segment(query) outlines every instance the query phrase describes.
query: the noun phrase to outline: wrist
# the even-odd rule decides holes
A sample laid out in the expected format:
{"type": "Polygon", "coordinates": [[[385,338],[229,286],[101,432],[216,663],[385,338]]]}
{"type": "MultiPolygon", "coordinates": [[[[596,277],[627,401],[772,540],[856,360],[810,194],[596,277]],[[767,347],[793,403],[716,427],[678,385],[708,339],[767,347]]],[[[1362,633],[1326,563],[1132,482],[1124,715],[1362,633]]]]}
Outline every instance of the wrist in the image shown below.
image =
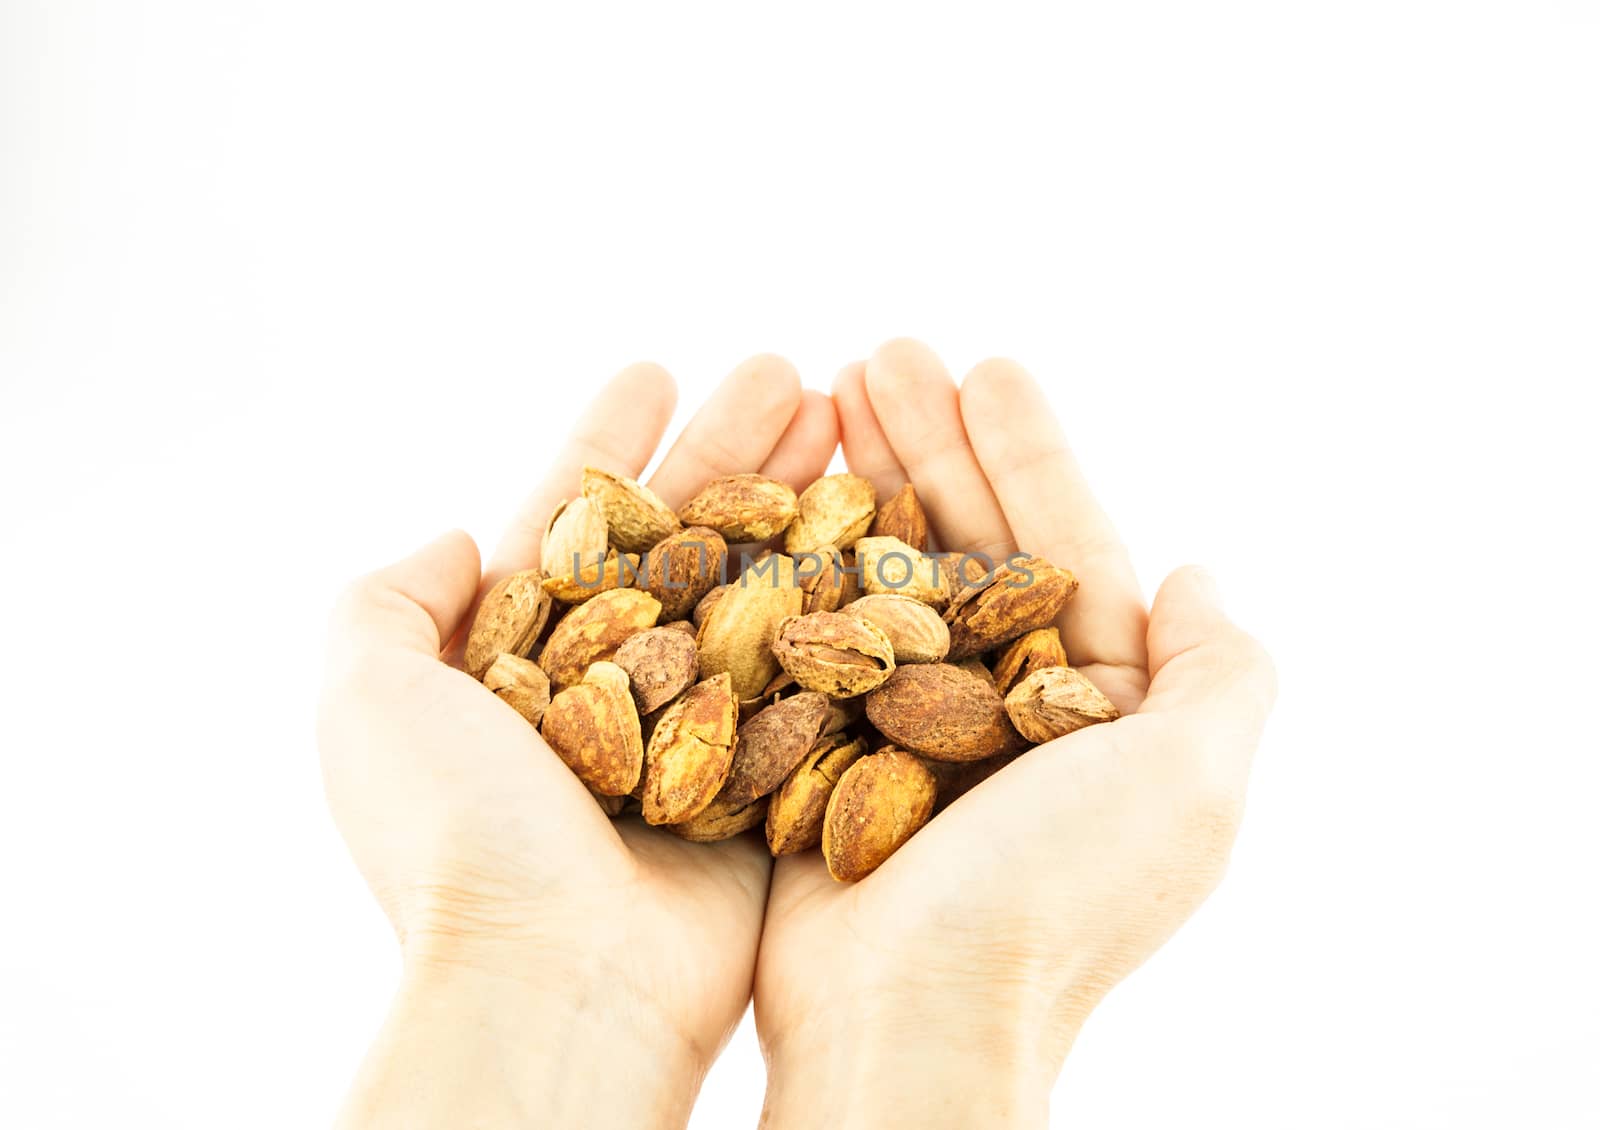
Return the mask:
{"type": "Polygon", "coordinates": [[[708,1065],[681,1031],[664,1021],[657,1008],[614,983],[566,968],[549,968],[518,975],[474,965],[410,959],[387,1022],[356,1083],[340,1126],[350,1128],[494,1126],[683,1127],[708,1065]]]}
{"type": "Polygon", "coordinates": [[[1032,1008],[985,999],[959,1000],[929,991],[895,998],[855,995],[848,1006],[832,1010],[813,1008],[802,1022],[775,1033],[762,1032],[768,1067],[768,1087],[762,1125],[770,1130],[910,1125],[936,1130],[943,1127],[1043,1128],[1047,1123],[1049,1094],[1064,1053],[1059,1033],[1047,1036],[1032,1008]]]}

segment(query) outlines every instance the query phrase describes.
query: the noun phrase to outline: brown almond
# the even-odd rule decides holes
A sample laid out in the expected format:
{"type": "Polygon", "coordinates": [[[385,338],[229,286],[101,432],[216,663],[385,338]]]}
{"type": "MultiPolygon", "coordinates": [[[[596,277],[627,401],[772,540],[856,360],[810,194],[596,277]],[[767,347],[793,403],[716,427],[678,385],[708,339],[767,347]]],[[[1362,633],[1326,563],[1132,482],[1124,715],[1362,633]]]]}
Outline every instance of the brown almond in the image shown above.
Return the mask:
{"type": "Polygon", "coordinates": [[[1081,672],[1065,665],[1038,669],[1018,683],[1005,698],[1005,708],[1016,729],[1029,741],[1043,743],[1089,725],[1116,719],[1120,713],[1106,696],[1081,672]]]}
{"type": "Polygon", "coordinates": [[[821,843],[829,872],[838,881],[857,881],[874,871],[931,817],[936,797],[936,782],[920,759],[902,750],[889,750],[860,758],[843,773],[827,802],[821,843]]]}
{"type": "Polygon", "coordinates": [[[594,503],[606,521],[611,544],[621,552],[642,553],[681,528],[676,514],[653,491],[632,479],[593,467],[584,467],[582,474],[582,494],[594,503]]]}
{"type": "Polygon", "coordinates": [[[654,625],[660,612],[660,603],[648,593],[633,589],[613,589],[574,607],[557,623],[540,654],[539,663],[558,692],[579,682],[591,663],[609,659],[627,638],[654,625]]]}
{"type": "Polygon", "coordinates": [[[655,726],[646,751],[642,812],[647,824],[676,824],[690,820],[712,802],[726,779],[731,763],[737,710],[729,676],[725,672],[695,685],[669,706],[655,726]]]}
{"type": "Polygon", "coordinates": [[[766,819],[766,831],[769,848],[774,856],[796,853],[816,846],[820,843],[827,802],[844,771],[866,752],[866,740],[833,733],[821,738],[775,793],[771,797],[766,819]]]}
{"type": "Polygon", "coordinates": [[[592,791],[609,796],[622,796],[637,785],[643,766],[643,748],[639,719],[629,692],[627,674],[613,663],[602,661],[591,664],[583,681],[557,693],[544,713],[540,731],[547,743],[592,791]]]}
{"type": "Polygon", "coordinates": [[[891,642],[880,628],[869,621],[836,612],[819,612],[787,619],[781,623],[771,649],[781,665],[804,688],[838,698],[851,698],[865,693],[882,684],[895,667],[891,642]]]}
{"type": "Polygon", "coordinates": [[[541,570],[545,577],[547,592],[550,585],[582,576],[598,578],[609,552],[609,537],[605,519],[596,505],[588,498],[581,496],[573,500],[559,503],[550,517],[541,545],[541,570]]]}
{"type": "Polygon", "coordinates": [[[950,642],[949,630],[937,610],[918,600],[896,593],[866,595],[841,609],[844,613],[873,624],[883,631],[891,644],[896,664],[938,662],[948,654],[950,642]]]}
{"type": "Polygon", "coordinates": [[[1019,682],[1035,671],[1046,667],[1067,666],[1067,659],[1058,629],[1052,626],[1032,630],[1007,644],[999,652],[994,661],[993,676],[997,688],[1004,696],[1019,682]]]}
{"type": "Polygon", "coordinates": [[[804,596],[796,583],[794,561],[787,556],[774,554],[752,562],[713,606],[699,629],[700,669],[703,678],[727,671],[731,676],[735,695],[740,701],[759,697],[780,667],[770,648],[781,621],[800,612],[804,596]]]}
{"type": "Polygon", "coordinates": [[[919,552],[926,552],[929,546],[929,534],[927,520],[913,485],[908,481],[898,492],[880,506],[869,530],[870,536],[884,536],[896,538],[919,552]]]}
{"type": "Polygon", "coordinates": [[[698,678],[698,653],[693,635],[667,625],[644,630],[630,636],[617,647],[612,660],[629,675],[632,697],[641,716],[649,715],[692,686],[698,678]]]}
{"type": "Polygon", "coordinates": [[[481,678],[497,657],[503,652],[524,658],[534,646],[549,616],[551,600],[542,587],[542,574],[537,570],[526,570],[509,575],[494,585],[479,604],[464,650],[464,668],[475,678],[481,678]]]}
{"type": "Polygon", "coordinates": [[[537,728],[550,701],[550,687],[548,677],[533,661],[507,653],[501,653],[484,673],[483,684],[537,728]]]}
{"type": "Polygon", "coordinates": [[[686,526],[702,526],[716,530],[728,543],[747,543],[764,541],[777,535],[787,528],[799,512],[795,491],[785,483],[757,474],[740,474],[715,479],[681,508],[679,516],[686,526]]]}
{"type": "Polygon", "coordinates": [[[866,697],[866,717],[888,738],[897,745],[927,757],[951,761],[980,760],[1021,744],[1007,717],[1004,702],[991,683],[972,673],[947,663],[898,666],[888,680],[866,697]]]}
{"type": "Polygon", "coordinates": [[[785,550],[791,554],[814,552],[826,544],[842,550],[851,548],[857,539],[866,533],[876,512],[875,490],[867,479],[851,474],[835,474],[818,479],[805,489],[798,498],[798,515],[785,533],[785,550]]]}
{"type": "Polygon", "coordinates": [[[952,597],[943,614],[952,636],[951,659],[960,659],[981,653],[1052,623],[1079,584],[1073,574],[1038,557],[1019,555],[993,569],[984,580],[963,586],[952,597]]]}
{"type": "Polygon", "coordinates": [[[765,818],[769,800],[765,797],[738,805],[727,803],[719,796],[687,822],[665,826],[668,830],[689,841],[705,843],[725,841],[760,825],[765,818]]]}
{"type": "Polygon", "coordinates": [[[922,553],[895,537],[862,537],[856,544],[855,549],[862,587],[867,594],[894,594],[912,598],[934,607],[942,607],[949,598],[950,592],[939,558],[922,553]]]}
{"type": "Polygon", "coordinates": [[[673,622],[689,615],[701,599],[721,582],[727,554],[726,542],[715,530],[701,526],[682,530],[664,539],[646,553],[646,576],[642,586],[662,603],[662,620],[673,622]]]}
{"type": "Polygon", "coordinates": [[[814,745],[830,712],[827,697],[814,692],[803,691],[764,708],[738,727],[731,769],[717,799],[737,806],[767,795],[779,786],[814,745]]]}

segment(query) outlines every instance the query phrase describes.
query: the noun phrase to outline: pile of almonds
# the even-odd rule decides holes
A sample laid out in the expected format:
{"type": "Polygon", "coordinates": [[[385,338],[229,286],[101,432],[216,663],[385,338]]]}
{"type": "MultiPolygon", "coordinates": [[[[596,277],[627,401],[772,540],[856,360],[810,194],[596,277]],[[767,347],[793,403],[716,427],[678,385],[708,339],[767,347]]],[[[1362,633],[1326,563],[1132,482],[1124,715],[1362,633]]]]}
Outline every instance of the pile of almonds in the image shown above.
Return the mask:
{"type": "Polygon", "coordinates": [[[1116,708],[1067,659],[1054,622],[1078,584],[1071,572],[1022,553],[999,564],[968,555],[930,553],[926,517],[910,484],[880,506],[869,481],[847,473],[820,478],[798,495],[782,482],[749,473],[716,479],[676,513],[648,488],[628,478],[586,467],[579,497],[555,508],[543,540],[543,569],[513,573],[485,595],[466,641],[465,668],[531,723],[614,818],[634,813],[691,841],[722,841],[762,824],[774,856],[821,847],[832,876],[855,881],[874,870],[940,809],[1036,744],[1117,715],[1116,708]]]}

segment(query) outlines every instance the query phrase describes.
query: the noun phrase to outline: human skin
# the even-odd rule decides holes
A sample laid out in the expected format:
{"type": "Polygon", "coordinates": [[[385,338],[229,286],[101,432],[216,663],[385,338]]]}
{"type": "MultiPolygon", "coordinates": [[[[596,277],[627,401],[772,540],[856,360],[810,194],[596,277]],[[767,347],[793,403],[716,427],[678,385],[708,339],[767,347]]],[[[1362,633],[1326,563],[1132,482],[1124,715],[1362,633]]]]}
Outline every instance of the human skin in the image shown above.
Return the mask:
{"type": "Polygon", "coordinates": [[[771,862],[757,836],[702,846],[628,820],[614,824],[523,719],[453,665],[474,598],[507,573],[536,564],[544,520],[589,463],[635,476],[649,460],[673,411],[672,381],[654,365],[625,369],[599,396],[483,571],[471,540],[456,532],[351,587],[334,618],[320,728],[327,797],[356,861],[395,927],[405,960],[401,988],[341,1115],[343,1127],[683,1126],[702,1078],[753,994],[769,1077],[764,1126],[1043,1126],[1049,1088],[1089,1010],[1185,920],[1219,879],[1239,820],[1250,758],[1275,689],[1262,649],[1225,619],[1205,574],[1189,569],[1170,576],[1147,611],[1126,555],[1075,467],[1040,389],[1012,362],[985,362],[958,387],[927,348],[902,340],[839,375],[832,399],[801,391],[791,367],[764,356],[742,365],[692,420],[649,484],[675,506],[715,476],[756,469],[800,487],[823,473],[841,435],[847,462],[885,494],[913,481],[942,547],[1003,557],[1018,546],[1074,569],[1083,585],[1060,621],[1069,658],[1114,700],[1125,716],[1039,747],[954,803],[862,883],[835,884],[817,852],[771,862]]]}
{"type": "Polygon", "coordinates": [[[1240,819],[1250,761],[1275,693],[1273,668],[1259,645],[1225,619],[1208,575],[1190,567],[1168,577],[1147,611],[1125,549],[1086,486],[1040,387],[1012,361],[985,361],[958,386],[926,346],[897,340],[841,373],[833,389],[847,462],[887,496],[908,480],[915,484],[941,546],[1003,557],[1019,548],[1073,569],[1082,585],[1059,622],[1069,660],[1109,695],[1124,716],[1039,746],[955,802],[863,882],[836,884],[816,853],[781,858],[773,875],[754,987],[757,1024],[770,1071],[763,1126],[778,1130],[880,1126],[1037,1127],[1047,1124],[1049,1091],[1085,1018],[1108,991],[1170,937],[1220,880],[1240,819]]]}
{"type": "MultiPolygon", "coordinates": [[[[471,538],[454,532],[352,586],[334,614],[318,731],[328,801],[352,854],[400,939],[404,973],[390,1015],[352,1086],[339,1125],[364,1128],[553,1125],[595,1127],[683,1126],[703,1075],[746,1009],[771,864],[763,845],[753,838],[702,846],[632,821],[614,823],[522,717],[454,665],[475,598],[509,572],[537,565],[540,536],[552,508],[575,490],[585,463],[636,477],[652,456],[672,415],[676,392],[669,376],[654,365],[624,370],[604,388],[513,523],[484,571],[471,538]]],[[[764,355],[742,364],[690,421],[649,484],[674,507],[719,475],[757,470],[800,487],[822,474],[837,445],[836,417],[826,395],[802,391],[792,367],[764,355]]]]}

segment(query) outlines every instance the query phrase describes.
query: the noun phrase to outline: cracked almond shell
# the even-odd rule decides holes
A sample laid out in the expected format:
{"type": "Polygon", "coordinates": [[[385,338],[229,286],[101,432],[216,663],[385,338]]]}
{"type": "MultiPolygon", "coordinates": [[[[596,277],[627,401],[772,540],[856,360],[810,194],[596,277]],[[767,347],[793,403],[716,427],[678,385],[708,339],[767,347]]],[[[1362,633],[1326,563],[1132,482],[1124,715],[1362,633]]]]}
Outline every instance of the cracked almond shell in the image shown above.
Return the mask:
{"type": "Polygon", "coordinates": [[[830,875],[838,881],[857,881],[874,871],[931,818],[937,792],[933,776],[920,759],[900,749],[890,749],[860,758],[844,772],[828,800],[823,824],[822,849],[830,875]]]}
{"type": "Polygon", "coordinates": [[[1019,555],[994,568],[983,581],[962,586],[951,598],[944,615],[952,637],[950,659],[963,659],[989,650],[1034,630],[1051,624],[1079,585],[1073,574],[1038,557],[1019,555]]]}
{"type": "Polygon", "coordinates": [[[696,685],[667,707],[654,728],[646,750],[642,802],[643,817],[648,824],[678,824],[692,819],[712,802],[726,779],[731,764],[737,709],[728,675],[724,672],[696,685]]]}
{"type": "Polygon", "coordinates": [[[932,663],[897,667],[885,684],[866,695],[866,716],[886,738],[898,746],[930,758],[951,761],[979,760],[1017,747],[1021,743],[1007,716],[1004,701],[990,681],[950,663],[932,663]]]}
{"type": "Polygon", "coordinates": [[[480,679],[501,652],[524,658],[537,641],[549,615],[551,600],[542,587],[542,575],[539,570],[526,570],[511,574],[494,585],[480,603],[468,635],[463,658],[464,667],[473,677],[480,679]]]}
{"type": "Polygon", "coordinates": [[[582,470],[582,494],[596,505],[607,525],[611,544],[621,552],[642,553],[681,528],[677,515],[649,488],[632,479],[590,466],[582,470]]]}
{"type": "Polygon", "coordinates": [[[1029,741],[1043,743],[1089,725],[1112,720],[1119,716],[1118,710],[1102,692],[1081,672],[1066,666],[1040,668],[1018,683],[1005,698],[1005,708],[1016,729],[1029,741]]]}
{"type": "Polygon", "coordinates": [[[655,625],[661,609],[660,603],[648,593],[632,589],[615,589],[600,594],[572,608],[555,626],[541,651],[539,663],[558,692],[578,683],[592,663],[611,659],[618,647],[631,636],[655,625]]]}
{"type": "Polygon", "coordinates": [[[550,702],[550,685],[547,677],[534,661],[507,653],[498,655],[485,673],[483,679],[484,686],[509,705],[537,728],[550,702]]]}
{"type": "Polygon", "coordinates": [[[759,474],[738,474],[713,480],[680,509],[679,516],[684,525],[710,527],[730,543],[748,543],[766,541],[785,530],[798,514],[798,501],[794,490],[785,483],[759,474]]]}
{"type": "Polygon", "coordinates": [[[893,648],[887,635],[873,622],[836,612],[818,612],[783,620],[771,647],[781,666],[801,687],[837,698],[852,698],[863,694],[882,684],[895,667],[893,648]]]}
{"type": "Polygon", "coordinates": [[[628,688],[627,674],[614,664],[603,661],[592,664],[582,682],[556,693],[545,713],[539,730],[547,743],[592,791],[607,796],[623,796],[636,787],[642,771],[644,754],[639,719],[628,688]]]}
{"type": "Polygon", "coordinates": [[[835,786],[845,770],[866,752],[866,740],[833,733],[821,738],[770,799],[766,820],[766,833],[770,851],[774,856],[796,853],[817,846],[821,841],[826,806],[835,786]]]}
{"type": "Polygon", "coordinates": [[[994,660],[993,679],[1000,694],[1005,695],[1019,682],[1035,671],[1046,667],[1067,666],[1067,659],[1058,629],[1052,626],[1033,630],[1004,645],[994,660]]]}

